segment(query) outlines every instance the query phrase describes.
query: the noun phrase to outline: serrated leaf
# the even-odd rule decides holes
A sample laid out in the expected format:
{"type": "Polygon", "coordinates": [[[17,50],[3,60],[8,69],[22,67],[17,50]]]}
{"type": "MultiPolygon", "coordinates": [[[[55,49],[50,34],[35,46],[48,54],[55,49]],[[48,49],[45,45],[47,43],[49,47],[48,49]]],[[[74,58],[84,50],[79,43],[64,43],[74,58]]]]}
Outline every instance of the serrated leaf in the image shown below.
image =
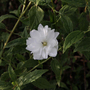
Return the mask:
{"type": "Polygon", "coordinates": [[[46,79],[41,77],[41,78],[38,79],[32,83],[33,85],[41,89],[46,89],[55,87],[51,85],[46,79]]]}
{"type": "Polygon", "coordinates": [[[33,24],[37,24],[36,25],[40,23],[42,20],[44,16],[44,11],[38,6],[34,6],[30,9],[29,13],[30,25],[32,26],[33,24]]]}
{"type": "Polygon", "coordinates": [[[12,47],[18,45],[24,45],[26,43],[26,39],[28,38],[17,38],[19,39],[15,39],[9,42],[6,46],[6,48],[12,47]]]}
{"type": "Polygon", "coordinates": [[[77,9],[76,7],[72,7],[68,5],[64,5],[60,10],[59,13],[67,15],[70,15],[74,13],[77,9]]]}
{"type": "Polygon", "coordinates": [[[17,77],[12,67],[10,66],[12,65],[9,65],[8,70],[9,75],[12,81],[15,81],[17,77]]]}
{"type": "Polygon", "coordinates": [[[72,45],[77,42],[81,39],[83,38],[84,34],[84,33],[78,30],[76,31],[71,32],[68,36],[67,34],[67,38],[66,36],[63,46],[63,53],[72,45]]]}
{"type": "Polygon", "coordinates": [[[25,75],[21,76],[18,80],[18,82],[19,86],[20,86],[33,82],[39,78],[42,77],[40,76],[46,72],[48,71],[46,70],[35,70],[32,72],[30,72],[25,75]]]}
{"type": "Polygon", "coordinates": [[[5,15],[0,16],[0,24],[4,19],[11,18],[16,18],[16,17],[12,15],[7,14],[5,15]]]}
{"type": "Polygon", "coordinates": [[[68,16],[62,15],[61,16],[61,20],[63,24],[64,29],[66,33],[69,33],[73,31],[73,24],[71,20],[68,16]]]}
{"type": "Polygon", "coordinates": [[[78,43],[74,50],[74,52],[78,51],[82,51],[80,52],[85,51],[90,51],[90,37],[88,37],[84,38],[80,43],[78,43]]]}
{"type": "Polygon", "coordinates": [[[39,24],[42,20],[44,16],[44,11],[38,6],[32,6],[29,12],[29,17],[28,15],[29,19],[29,23],[31,27],[32,27],[39,24]]]}

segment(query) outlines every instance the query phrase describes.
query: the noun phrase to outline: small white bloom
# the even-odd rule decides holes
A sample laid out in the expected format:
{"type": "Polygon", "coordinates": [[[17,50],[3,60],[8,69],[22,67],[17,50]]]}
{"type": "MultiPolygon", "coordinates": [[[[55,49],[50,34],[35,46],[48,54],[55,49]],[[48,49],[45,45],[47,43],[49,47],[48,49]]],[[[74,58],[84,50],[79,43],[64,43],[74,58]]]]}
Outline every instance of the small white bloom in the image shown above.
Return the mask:
{"type": "Polygon", "coordinates": [[[56,39],[59,34],[59,32],[54,32],[54,29],[50,30],[52,29],[47,26],[49,25],[47,25],[44,27],[40,24],[39,23],[38,30],[32,30],[30,33],[31,38],[30,36],[26,41],[26,45],[27,45],[26,49],[32,52],[30,53],[33,53],[33,57],[36,61],[36,58],[38,60],[47,59],[48,57],[48,55],[54,57],[57,55],[58,46],[58,42],[57,39],[56,39]]]}

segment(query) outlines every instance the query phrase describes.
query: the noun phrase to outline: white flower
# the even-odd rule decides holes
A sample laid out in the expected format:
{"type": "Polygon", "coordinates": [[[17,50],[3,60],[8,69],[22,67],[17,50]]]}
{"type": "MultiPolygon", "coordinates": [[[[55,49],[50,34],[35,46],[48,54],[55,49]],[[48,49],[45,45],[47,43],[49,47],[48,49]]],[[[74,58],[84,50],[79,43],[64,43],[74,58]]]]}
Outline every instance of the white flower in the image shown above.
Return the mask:
{"type": "Polygon", "coordinates": [[[40,24],[39,23],[38,30],[32,30],[30,33],[31,38],[30,36],[26,41],[26,45],[27,45],[26,49],[32,52],[30,53],[33,53],[33,57],[36,61],[36,58],[38,60],[47,59],[48,57],[48,55],[52,57],[55,57],[57,54],[58,47],[58,43],[57,39],[56,39],[59,34],[59,32],[54,32],[54,29],[50,30],[52,29],[47,26],[49,25],[47,25],[44,27],[40,24]]]}

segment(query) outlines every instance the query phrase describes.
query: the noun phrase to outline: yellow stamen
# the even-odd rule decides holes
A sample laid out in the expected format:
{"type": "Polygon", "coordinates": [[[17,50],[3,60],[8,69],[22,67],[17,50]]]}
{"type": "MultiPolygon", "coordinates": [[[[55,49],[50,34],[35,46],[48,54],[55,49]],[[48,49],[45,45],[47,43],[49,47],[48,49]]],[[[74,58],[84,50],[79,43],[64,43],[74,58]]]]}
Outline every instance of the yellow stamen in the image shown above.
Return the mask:
{"type": "Polygon", "coordinates": [[[42,42],[43,46],[47,46],[47,42],[42,42]]]}

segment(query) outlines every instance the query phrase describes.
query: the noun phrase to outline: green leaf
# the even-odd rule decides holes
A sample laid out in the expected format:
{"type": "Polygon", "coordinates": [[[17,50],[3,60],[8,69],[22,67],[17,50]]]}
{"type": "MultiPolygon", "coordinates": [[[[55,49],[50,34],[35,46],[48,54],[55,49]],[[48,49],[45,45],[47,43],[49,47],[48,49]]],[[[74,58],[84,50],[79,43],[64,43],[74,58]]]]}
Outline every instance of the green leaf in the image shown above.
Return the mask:
{"type": "Polygon", "coordinates": [[[90,60],[90,51],[85,51],[83,52],[82,52],[84,56],[85,56],[87,60],[90,60]]]}
{"type": "Polygon", "coordinates": [[[44,11],[38,6],[32,6],[29,12],[29,23],[30,27],[32,27],[39,24],[42,20],[44,16],[44,11]]]}
{"type": "Polygon", "coordinates": [[[67,5],[64,5],[60,10],[59,13],[66,15],[70,15],[74,13],[77,9],[78,8],[67,5]]]}
{"type": "Polygon", "coordinates": [[[66,88],[66,90],[69,90],[65,83],[61,82],[61,86],[62,88],[66,88]]]}
{"type": "Polygon", "coordinates": [[[19,10],[12,10],[14,11],[10,11],[10,13],[15,14],[17,16],[19,16],[19,10]]]}
{"type": "Polygon", "coordinates": [[[84,33],[78,30],[76,31],[71,32],[68,36],[67,34],[67,38],[66,36],[63,47],[63,53],[72,45],[77,42],[81,39],[83,38],[84,34],[84,33]]]}
{"type": "Polygon", "coordinates": [[[80,14],[79,21],[79,26],[81,31],[85,31],[88,30],[89,22],[87,18],[86,19],[87,15],[85,12],[83,12],[80,14]]]}
{"type": "Polygon", "coordinates": [[[69,4],[76,7],[85,7],[86,3],[85,4],[85,0],[61,0],[61,1],[69,4]]]}
{"type": "Polygon", "coordinates": [[[13,47],[12,53],[16,54],[19,53],[24,53],[28,51],[25,49],[26,47],[26,45],[21,45],[23,44],[16,46],[13,47]]]}
{"type": "Polygon", "coordinates": [[[60,85],[61,76],[60,73],[61,75],[60,69],[60,65],[58,61],[56,60],[52,60],[51,63],[51,68],[52,70],[55,74],[58,85],[59,87],[60,85]]]}
{"type": "Polygon", "coordinates": [[[3,32],[0,38],[4,43],[7,39],[9,35],[9,33],[5,32],[3,32]]]}
{"type": "Polygon", "coordinates": [[[13,89],[16,90],[21,90],[20,87],[17,86],[13,89]]]}
{"type": "Polygon", "coordinates": [[[26,43],[26,39],[28,38],[17,38],[19,39],[15,39],[9,42],[6,46],[6,48],[12,47],[18,45],[24,45],[26,43]]]}
{"type": "Polygon", "coordinates": [[[39,78],[42,77],[40,76],[46,72],[48,71],[46,70],[35,70],[32,72],[30,72],[25,75],[22,75],[18,80],[18,82],[19,86],[20,86],[33,82],[39,78]]]}
{"type": "Polygon", "coordinates": [[[21,33],[21,37],[24,38],[24,37],[28,38],[28,36],[27,27],[25,27],[23,32],[21,33]]]}
{"type": "Polygon", "coordinates": [[[10,90],[11,86],[7,83],[3,81],[0,80],[0,90],[10,90]]]}
{"type": "Polygon", "coordinates": [[[9,65],[8,70],[9,75],[12,81],[15,81],[17,77],[12,67],[10,66],[12,65],[9,65]]]}
{"type": "Polygon", "coordinates": [[[16,59],[19,61],[25,61],[25,56],[22,55],[17,53],[16,55],[16,59]]]}
{"type": "Polygon", "coordinates": [[[46,79],[41,77],[41,78],[38,79],[32,83],[33,85],[41,89],[45,89],[52,88],[55,86],[51,86],[53,85],[49,83],[46,79]]]}
{"type": "Polygon", "coordinates": [[[12,15],[7,14],[5,15],[0,16],[0,24],[4,19],[11,18],[16,18],[16,17],[12,15]]]}
{"type": "Polygon", "coordinates": [[[65,70],[70,68],[71,67],[67,65],[62,67],[62,71],[66,71],[65,70]]]}
{"type": "Polygon", "coordinates": [[[66,33],[69,33],[73,31],[73,24],[71,20],[68,16],[62,15],[61,16],[61,20],[63,24],[63,26],[65,30],[66,33]]]}
{"type": "Polygon", "coordinates": [[[38,64],[39,63],[35,60],[31,59],[27,60],[26,60],[23,65],[23,67],[28,68],[34,67],[34,66],[38,64]]]}
{"type": "Polygon", "coordinates": [[[0,29],[5,29],[7,27],[2,23],[0,23],[0,29]]]}
{"type": "Polygon", "coordinates": [[[90,51],[90,37],[85,37],[87,38],[84,38],[81,42],[77,44],[74,50],[74,52],[78,51],[82,51],[80,52],[85,51],[90,51]]]}
{"type": "Polygon", "coordinates": [[[5,81],[9,79],[9,73],[7,72],[3,72],[5,73],[1,74],[1,78],[0,76],[1,80],[3,80],[5,81]]]}

